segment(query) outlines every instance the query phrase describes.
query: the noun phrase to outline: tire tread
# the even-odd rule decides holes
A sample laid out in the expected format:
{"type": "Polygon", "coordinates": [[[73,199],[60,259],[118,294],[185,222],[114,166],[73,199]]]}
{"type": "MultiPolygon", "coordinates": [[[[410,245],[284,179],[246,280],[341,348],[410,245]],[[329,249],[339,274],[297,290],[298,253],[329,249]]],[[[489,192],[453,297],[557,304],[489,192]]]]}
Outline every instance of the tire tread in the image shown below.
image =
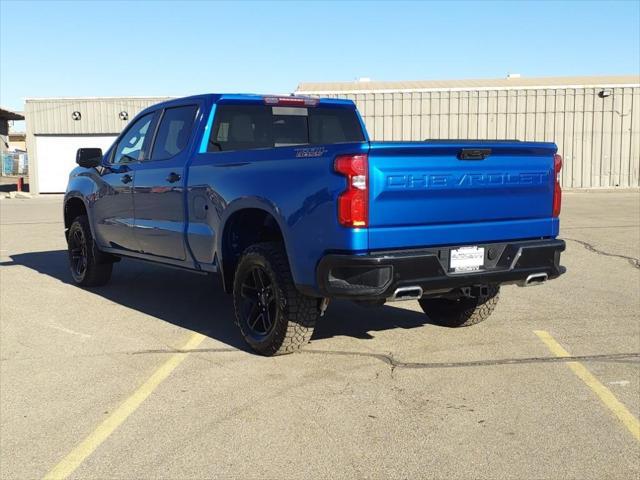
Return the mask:
{"type": "MultiPolygon", "coordinates": [[[[276,322],[276,330],[270,340],[261,344],[248,341],[252,348],[262,355],[271,356],[293,353],[309,342],[313,333],[319,313],[318,308],[318,299],[304,295],[298,291],[294,284],[286,254],[281,244],[277,242],[265,242],[247,248],[239,262],[236,272],[236,281],[238,281],[237,273],[245,261],[251,261],[251,256],[258,256],[265,260],[277,280],[277,287],[281,298],[285,298],[284,307],[282,313],[286,319],[286,326],[276,322]]],[[[234,297],[236,316],[236,322],[241,326],[237,301],[234,297]]],[[[234,293],[238,287],[234,285],[234,293]]]]}
{"type": "Polygon", "coordinates": [[[100,259],[102,254],[98,249],[92,235],[87,215],[80,215],[74,219],[69,230],[70,233],[74,228],[81,228],[86,242],[89,243],[87,265],[87,269],[83,280],[79,282],[72,276],[77,285],[85,287],[93,287],[102,286],[108,283],[111,277],[113,265],[111,262],[101,262],[100,259]]]}
{"type": "Polygon", "coordinates": [[[487,319],[494,312],[499,300],[499,286],[491,286],[488,295],[471,299],[463,299],[460,301],[441,299],[422,299],[419,302],[424,312],[437,324],[450,327],[465,327],[477,324],[487,319]]]}

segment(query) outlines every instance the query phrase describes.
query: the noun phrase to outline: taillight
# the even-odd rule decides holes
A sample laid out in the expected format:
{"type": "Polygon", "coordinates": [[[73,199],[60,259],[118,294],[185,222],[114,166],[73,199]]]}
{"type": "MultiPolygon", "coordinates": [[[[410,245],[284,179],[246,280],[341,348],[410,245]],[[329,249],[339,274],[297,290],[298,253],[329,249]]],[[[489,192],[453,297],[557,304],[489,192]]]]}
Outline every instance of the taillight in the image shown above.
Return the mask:
{"type": "Polygon", "coordinates": [[[347,227],[366,227],[368,224],[368,156],[365,154],[356,154],[352,155],[341,155],[336,157],[334,165],[335,171],[343,175],[347,178],[347,185],[346,190],[339,195],[338,202],[338,219],[340,224],[347,227]]]}
{"type": "Polygon", "coordinates": [[[562,194],[560,184],[560,173],[562,166],[562,157],[558,154],[554,154],[554,172],[555,178],[553,199],[553,203],[552,216],[557,217],[560,215],[562,194]]]}

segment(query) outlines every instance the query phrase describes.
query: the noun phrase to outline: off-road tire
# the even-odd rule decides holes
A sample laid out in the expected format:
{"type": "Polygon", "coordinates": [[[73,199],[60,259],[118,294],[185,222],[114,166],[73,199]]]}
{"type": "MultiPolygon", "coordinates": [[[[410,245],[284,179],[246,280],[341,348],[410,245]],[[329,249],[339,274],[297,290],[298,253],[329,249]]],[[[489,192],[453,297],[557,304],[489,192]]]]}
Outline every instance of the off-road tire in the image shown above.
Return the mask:
{"type": "Polygon", "coordinates": [[[489,286],[487,295],[482,295],[478,297],[463,297],[456,299],[447,299],[439,298],[419,300],[420,305],[429,318],[436,324],[449,327],[464,327],[473,325],[481,322],[488,318],[494,310],[499,300],[499,286],[489,286]]]}
{"type": "Polygon", "coordinates": [[[319,299],[301,294],[294,285],[287,257],[281,244],[276,242],[255,244],[245,250],[237,266],[234,279],[233,297],[236,322],[245,340],[253,350],[262,355],[271,356],[293,353],[309,342],[319,315],[319,299]],[[274,315],[271,331],[263,335],[258,335],[252,329],[247,318],[251,316],[242,313],[247,310],[246,301],[247,295],[242,296],[243,288],[248,278],[256,268],[265,273],[272,285],[272,291],[275,296],[274,315]]]}
{"type": "Polygon", "coordinates": [[[69,229],[67,239],[70,270],[73,281],[76,285],[84,287],[93,287],[105,285],[110,280],[112,272],[112,262],[103,260],[103,255],[98,249],[92,235],[87,215],[82,215],[75,218],[69,229]],[[85,268],[77,268],[78,254],[82,257],[80,260],[85,268]]]}

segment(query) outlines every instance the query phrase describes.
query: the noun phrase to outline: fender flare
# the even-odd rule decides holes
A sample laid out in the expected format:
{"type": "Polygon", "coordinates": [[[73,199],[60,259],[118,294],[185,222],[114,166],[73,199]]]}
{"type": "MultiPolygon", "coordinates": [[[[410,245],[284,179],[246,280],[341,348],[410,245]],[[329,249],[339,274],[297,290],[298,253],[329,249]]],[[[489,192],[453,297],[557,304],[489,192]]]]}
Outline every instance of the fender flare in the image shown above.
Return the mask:
{"type": "Polygon", "coordinates": [[[226,278],[224,270],[224,264],[222,256],[223,251],[222,246],[225,235],[224,234],[230,218],[239,211],[247,209],[254,209],[261,210],[273,217],[278,225],[283,237],[285,252],[290,265],[291,263],[288,233],[287,225],[282,212],[274,202],[262,197],[241,197],[231,202],[224,210],[220,218],[219,229],[219,233],[216,237],[216,255],[218,258],[218,265],[223,284],[224,290],[230,293],[232,286],[226,285],[226,278]]]}
{"type": "Polygon", "coordinates": [[[79,199],[83,203],[88,219],[92,235],[95,237],[94,219],[90,213],[92,209],[91,201],[91,197],[96,194],[96,185],[89,175],[83,175],[81,174],[71,179],[64,197],[63,204],[63,219],[68,202],[73,199],[79,199]]]}

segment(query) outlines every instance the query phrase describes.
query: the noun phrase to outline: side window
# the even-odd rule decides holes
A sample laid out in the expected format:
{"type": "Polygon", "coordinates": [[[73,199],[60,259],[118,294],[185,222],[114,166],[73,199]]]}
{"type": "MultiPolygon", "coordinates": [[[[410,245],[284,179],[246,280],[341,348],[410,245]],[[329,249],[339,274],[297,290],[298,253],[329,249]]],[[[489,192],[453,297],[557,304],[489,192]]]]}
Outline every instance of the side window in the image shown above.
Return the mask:
{"type": "Polygon", "coordinates": [[[198,107],[195,105],[189,105],[165,109],[158,130],[154,144],[150,160],[162,160],[170,158],[182,152],[186,147],[191,136],[193,123],[198,107]]]}
{"type": "Polygon", "coordinates": [[[116,164],[132,162],[140,159],[144,142],[154,115],[152,112],[137,120],[127,131],[118,143],[113,156],[112,163],[116,164]]]}

